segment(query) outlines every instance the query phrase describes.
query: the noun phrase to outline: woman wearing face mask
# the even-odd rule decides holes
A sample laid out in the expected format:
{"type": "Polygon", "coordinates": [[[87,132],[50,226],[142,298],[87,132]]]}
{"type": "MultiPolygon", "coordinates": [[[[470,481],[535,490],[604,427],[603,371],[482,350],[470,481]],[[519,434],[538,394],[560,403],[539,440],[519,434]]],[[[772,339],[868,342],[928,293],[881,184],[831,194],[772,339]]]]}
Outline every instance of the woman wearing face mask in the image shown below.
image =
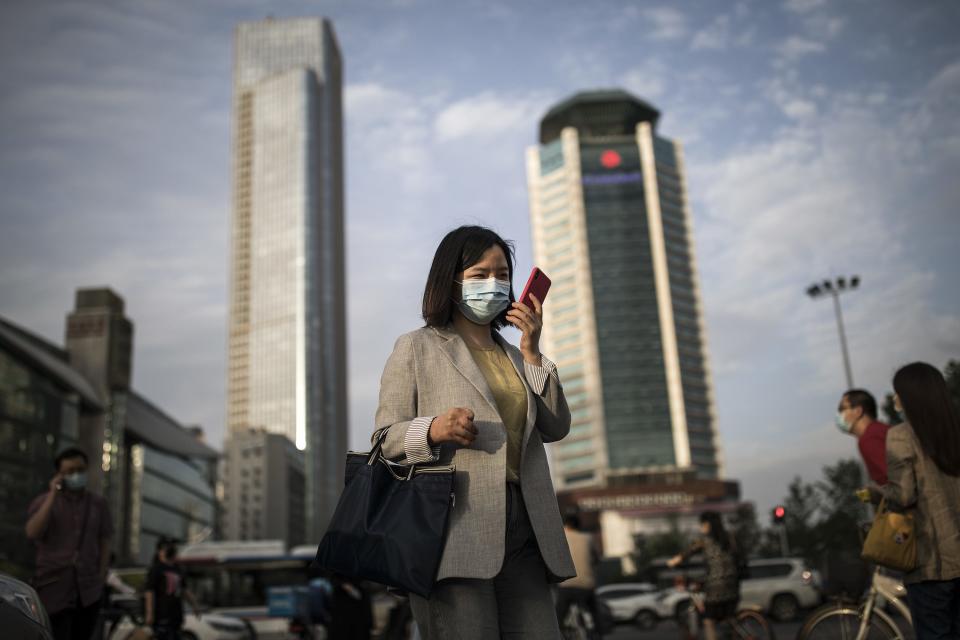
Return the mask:
{"type": "Polygon", "coordinates": [[[145,624],[152,627],[154,640],[178,640],[182,637],[180,632],[184,621],[183,600],[188,600],[195,615],[199,618],[201,614],[195,599],[187,587],[183,570],[176,562],[177,550],[176,541],[166,538],[159,538],[153,561],[149,569],[144,589],[145,624]]]}
{"type": "Polygon", "coordinates": [[[542,443],[561,440],[569,431],[570,416],[555,366],[539,352],[542,312],[540,301],[533,298],[533,309],[512,300],[513,247],[488,228],[469,226],[453,230],[441,241],[433,260],[422,301],[425,327],[399,337],[382,376],[374,439],[385,431],[383,455],[403,463],[435,462],[456,465],[455,498],[436,582],[429,599],[411,595],[411,605],[421,633],[427,640],[454,638],[557,638],[559,631],[549,584],[575,575],[542,443]],[[519,349],[503,340],[498,331],[509,323],[521,331],[519,349]]]}
{"type": "Polygon", "coordinates": [[[891,510],[913,513],[917,551],[917,567],[903,577],[918,640],[960,638],[960,423],[943,376],[934,366],[918,362],[902,367],[893,378],[895,408],[905,417],[906,422],[890,428],[887,437],[888,482],[881,490],[891,510]]]}

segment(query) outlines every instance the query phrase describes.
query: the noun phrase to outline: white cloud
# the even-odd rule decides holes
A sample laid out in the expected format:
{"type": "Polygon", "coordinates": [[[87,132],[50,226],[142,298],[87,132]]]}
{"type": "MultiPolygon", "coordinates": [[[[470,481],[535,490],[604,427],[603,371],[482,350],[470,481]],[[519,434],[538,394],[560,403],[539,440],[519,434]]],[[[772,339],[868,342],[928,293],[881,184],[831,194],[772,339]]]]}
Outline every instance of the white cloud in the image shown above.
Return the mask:
{"type": "Polygon", "coordinates": [[[792,36],[788,38],[776,48],[780,55],[789,60],[796,60],[808,55],[822,53],[827,49],[823,43],[798,36],[792,36]]]}
{"type": "Polygon", "coordinates": [[[456,101],[440,111],[434,123],[434,131],[440,141],[447,142],[474,136],[488,138],[512,133],[516,134],[526,130],[533,130],[534,124],[542,114],[544,99],[523,96],[517,97],[501,96],[490,91],[472,97],[456,101]]]}
{"type": "Polygon", "coordinates": [[[816,104],[808,100],[796,99],[792,99],[783,103],[781,107],[786,115],[797,120],[805,119],[817,115],[817,109],[816,104]]]}
{"type": "Polygon", "coordinates": [[[834,40],[842,33],[846,26],[847,20],[843,17],[822,13],[816,13],[804,17],[802,21],[803,26],[806,33],[811,39],[829,41],[834,40]]]}
{"type": "Polygon", "coordinates": [[[788,117],[795,120],[805,120],[818,114],[818,107],[812,97],[822,100],[826,98],[825,87],[814,87],[808,90],[799,83],[794,74],[787,73],[785,77],[777,77],[767,83],[764,89],[764,94],[788,117]]]}
{"type": "Polygon", "coordinates": [[[808,392],[821,392],[838,383],[839,364],[833,318],[828,308],[807,301],[802,291],[813,280],[857,273],[864,278],[864,288],[846,300],[855,374],[876,389],[886,387],[891,366],[908,359],[927,358],[937,363],[946,348],[960,352],[960,315],[935,310],[926,302],[935,296],[933,275],[915,257],[905,252],[903,242],[916,228],[905,225],[900,204],[940,162],[936,157],[912,157],[902,141],[916,134],[891,125],[886,118],[869,109],[869,93],[853,107],[837,97],[816,128],[803,124],[787,127],[777,139],[734,151],[723,158],[690,162],[694,181],[703,187],[705,222],[698,227],[701,263],[716,360],[723,362],[755,361],[759,352],[781,353],[783,369],[810,369],[808,392]]]}
{"type": "Polygon", "coordinates": [[[826,0],[787,0],[784,4],[784,8],[788,11],[795,13],[807,13],[825,5],[826,0]]]}
{"type": "Polygon", "coordinates": [[[559,74],[568,87],[593,87],[613,75],[609,58],[600,54],[596,51],[589,48],[583,48],[578,50],[564,51],[558,55],[554,64],[559,74]]]}
{"type": "Polygon", "coordinates": [[[682,12],[671,7],[660,7],[643,10],[641,19],[650,24],[648,35],[654,40],[667,41],[680,39],[686,36],[688,31],[686,18],[682,12]]]}
{"type": "Polygon", "coordinates": [[[620,85],[625,89],[633,93],[641,99],[652,100],[660,97],[664,94],[666,87],[666,72],[663,65],[655,61],[649,61],[628,71],[620,80],[620,85]]]}
{"type": "Polygon", "coordinates": [[[362,83],[347,86],[345,90],[345,108],[348,149],[355,153],[365,171],[375,172],[384,180],[395,181],[409,194],[420,194],[435,188],[434,165],[429,148],[431,111],[428,105],[432,98],[403,92],[377,83],[362,83]]]}
{"type": "Polygon", "coordinates": [[[725,15],[721,15],[709,25],[696,33],[691,43],[691,49],[696,50],[724,50],[729,46],[730,40],[730,18],[725,15]]]}

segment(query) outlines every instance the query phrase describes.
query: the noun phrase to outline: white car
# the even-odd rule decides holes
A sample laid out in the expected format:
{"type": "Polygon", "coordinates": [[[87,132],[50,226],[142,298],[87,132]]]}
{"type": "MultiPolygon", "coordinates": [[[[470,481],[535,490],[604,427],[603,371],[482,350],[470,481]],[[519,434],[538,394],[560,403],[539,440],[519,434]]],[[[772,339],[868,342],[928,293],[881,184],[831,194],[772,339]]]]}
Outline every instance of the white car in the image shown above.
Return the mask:
{"type": "Polygon", "coordinates": [[[642,629],[652,629],[661,620],[675,618],[685,607],[690,598],[689,593],[673,588],[659,590],[651,583],[625,583],[608,585],[598,588],[596,594],[606,602],[610,609],[616,622],[632,622],[642,629]]]}
{"type": "Polygon", "coordinates": [[[749,578],[741,581],[740,594],[740,608],[756,607],[767,613],[774,619],[780,621],[787,621],[795,619],[801,610],[811,608],[820,604],[822,599],[820,574],[816,571],[809,569],[803,560],[798,558],[753,559],[749,563],[749,578]]]}
{"type": "MultiPolygon", "coordinates": [[[[203,613],[199,618],[192,613],[185,613],[181,636],[185,640],[251,640],[251,635],[245,623],[236,617],[213,613],[203,613]]],[[[134,627],[129,618],[125,618],[117,627],[111,637],[116,638],[123,638],[133,631],[134,627]]]]}

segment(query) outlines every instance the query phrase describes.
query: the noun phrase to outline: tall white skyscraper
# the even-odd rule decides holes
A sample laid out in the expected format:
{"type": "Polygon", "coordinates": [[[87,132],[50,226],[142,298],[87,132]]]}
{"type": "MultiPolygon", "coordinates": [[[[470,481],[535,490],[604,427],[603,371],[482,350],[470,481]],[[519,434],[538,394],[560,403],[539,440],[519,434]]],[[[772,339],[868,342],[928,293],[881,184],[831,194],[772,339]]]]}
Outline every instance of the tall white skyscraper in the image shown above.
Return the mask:
{"type": "Polygon", "coordinates": [[[228,392],[228,425],[230,434],[253,429],[287,435],[305,454],[306,500],[306,540],[318,541],[333,510],[343,482],[343,461],[347,446],[346,353],[344,257],[341,55],[331,23],[321,18],[271,19],[239,24],[235,33],[233,176],[233,207],[228,392]]]}
{"type": "Polygon", "coordinates": [[[571,435],[551,448],[557,488],[619,484],[652,475],[677,472],[702,478],[720,478],[722,470],[689,210],[682,150],[678,143],[658,135],[655,129],[660,112],[622,90],[579,93],[552,108],[540,122],[540,144],[527,150],[528,181],[535,262],[554,280],[545,314],[544,351],[557,362],[572,415],[571,435]]]}

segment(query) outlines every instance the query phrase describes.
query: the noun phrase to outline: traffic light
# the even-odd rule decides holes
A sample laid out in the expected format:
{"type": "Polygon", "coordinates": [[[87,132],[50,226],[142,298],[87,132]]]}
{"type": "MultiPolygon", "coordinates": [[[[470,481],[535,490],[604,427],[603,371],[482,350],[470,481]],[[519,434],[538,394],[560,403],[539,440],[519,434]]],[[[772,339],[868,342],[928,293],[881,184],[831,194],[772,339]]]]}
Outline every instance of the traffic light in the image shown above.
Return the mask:
{"type": "Polygon", "coordinates": [[[773,520],[773,524],[782,524],[784,521],[786,513],[785,508],[781,505],[777,505],[772,511],[773,520]]]}

